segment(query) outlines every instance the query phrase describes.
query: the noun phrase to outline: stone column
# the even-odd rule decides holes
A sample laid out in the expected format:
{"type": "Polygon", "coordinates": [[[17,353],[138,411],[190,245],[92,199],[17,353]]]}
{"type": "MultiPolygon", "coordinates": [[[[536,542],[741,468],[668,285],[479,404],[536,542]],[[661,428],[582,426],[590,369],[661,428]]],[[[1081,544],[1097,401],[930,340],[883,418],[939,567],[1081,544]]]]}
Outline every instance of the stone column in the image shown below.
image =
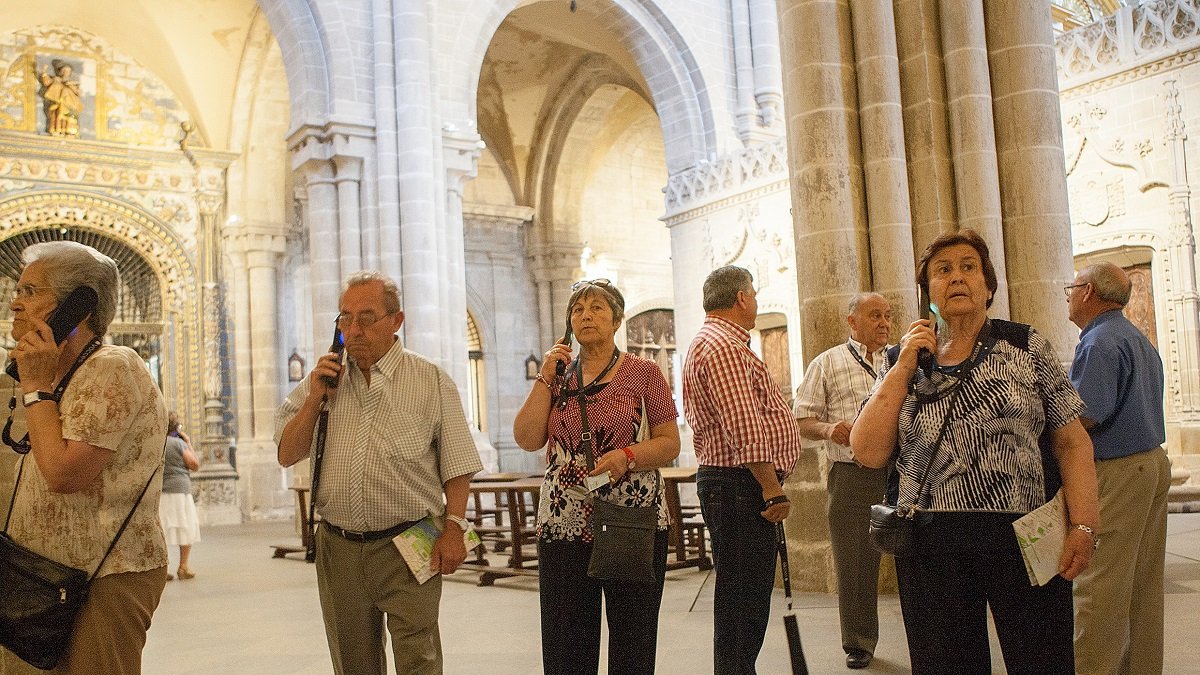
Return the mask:
{"type": "Polygon", "coordinates": [[[1186,131],[1177,82],[1173,79],[1164,82],[1163,100],[1166,111],[1166,141],[1171,154],[1172,180],[1168,194],[1170,218],[1169,250],[1170,272],[1174,281],[1168,291],[1166,300],[1170,312],[1174,314],[1176,339],[1172,341],[1166,369],[1175,386],[1167,385],[1173,399],[1168,408],[1173,408],[1178,416],[1179,441],[1171,444],[1184,454],[1200,454],[1200,294],[1197,289],[1196,248],[1186,161],[1186,131]]]}
{"type": "Polygon", "coordinates": [[[914,250],[918,255],[930,241],[943,232],[953,230],[956,224],[954,183],[946,107],[945,77],[938,26],[937,0],[897,0],[893,2],[904,116],[905,153],[908,160],[908,186],[914,250]]]}
{"type": "Polygon", "coordinates": [[[199,442],[202,467],[194,476],[201,523],[207,525],[240,523],[242,519],[236,492],[238,474],[231,464],[228,454],[229,441],[224,422],[224,373],[222,351],[224,309],[220,267],[221,257],[219,226],[224,204],[224,194],[205,193],[197,196],[201,220],[200,235],[198,239],[202,293],[201,311],[204,408],[204,427],[199,442]]]}
{"type": "Polygon", "coordinates": [[[999,180],[997,165],[991,89],[982,0],[940,0],[939,11],[949,113],[951,148],[954,165],[954,182],[957,198],[959,228],[974,228],[987,243],[999,283],[988,315],[1007,319],[1009,312],[999,180]]]}
{"type": "Polygon", "coordinates": [[[360,184],[362,177],[363,160],[358,157],[336,154],[333,159],[335,170],[335,181],[337,192],[338,218],[337,224],[340,258],[340,267],[343,276],[363,268],[362,229],[360,219],[360,184]]]}
{"type": "Polygon", "coordinates": [[[738,136],[744,144],[749,144],[752,138],[752,134],[758,125],[758,118],[754,96],[754,67],[749,7],[746,0],[729,0],[730,4],[736,100],[736,127],[738,136]]]}
{"type": "MultiPolygon", "coordinates": [[[[848,0],[792,0],[779,3],[784,68],[790,171],[804,362],[808,362],[831,344],[845,339],[845,309],[851,295],[870,287],[869,253],[853,48],[853,31],[848,0]]],[[[825,459],[810,451],[804,453],[786,487],[795,509],[787,525],[794,583],[802,590],[832,591],[836,584],[829,544],[822,465],[825,459]]]]}
{"type": "Polygon", "coordinates": [[[762,127],[773,128],[782,121],[783,95],[780,50],[780,35],[775,0],[749,0],[749,18],[754,70],[754,94],[762,127]]]}
{"type": "Polygon", "coordinates": [[[466,299],[466,274],[463,208],[463,194],[466,182],[476,175],[478,157],[485,146],[477,133],[446,125],[443,129],[442,145],[446,175],[446,213],[444,235],[448,277],[442,281],[448,286],[450,305],[445,312],[451,317],[453,331],[443,337],[449,355],[445,367],[459,389],[466,409],[470,409],[466,397],[469,369],[466,338],[467,304],[466,299]]]}
{"type": "Polygon", "coordinates": [[[394,3],[394,19],[398,164],[400,168],[399,180],[401,261],[403,301],[406,319],[403,331],[406,347],[442,363],[443,349],[440,332],[441,312],[448,310],[439,303],[441,281],[438,277],[438,254],[437,210],[441,202],[437,195],[433,151],[434,129],[431,116],[433,107],[428,20],[424,2],[394,3]]]}
{"type": "MultiPolygon", "coordinates": [[[[338,199],[333,166],[327,155],[327,147],[324,152],[312,152],[300,157],[298,169],[307,193],[305,216],[310,245],[309,250],[311,279],[310,286],[312,295],[314,344],[319,349],[328,344],[334,319],[338,311],[342,273],[339,247],[338,212],[338,199]]],[[[318,141],[310,141],[308,145],[326,145],[318,141]]]]}
{"type": "Polygon", "coordinates": [[[1004,226],[1004,235],[1012,319],[1035,326],[1053,345],[1064,362],[1071,360],[1078,331],[1069,323],[1061,288],[1064,283],[1074,277],[1070,236],[1070,225],[1053,35],[1044,4],[1019,0],[989,0],[984,6],[991,75],[1004,226]]]}
{"type": "Polygon", "coordinates": [[[896,318],[893,327],[893,340],[897,339],[916,316],[917,297],[914,277],[912,229],[905,152],[904,126],[892,0],[860,0],[852,5],[852,13],[861,129],[868,130],[862,137],[864,176],[870,239],[872,288],[891,300],[896,318]]]}
{"type": "Polygon", "coordinates": [[[376,161],[376,179],[379,219],[379,258],[381,271],[397,280],[402,279],[400,233],[400,209],[398,185],[399,175],[397,135],[396,65],[391,0],[371,0],[373,20],[374,54],[376,161]]]}

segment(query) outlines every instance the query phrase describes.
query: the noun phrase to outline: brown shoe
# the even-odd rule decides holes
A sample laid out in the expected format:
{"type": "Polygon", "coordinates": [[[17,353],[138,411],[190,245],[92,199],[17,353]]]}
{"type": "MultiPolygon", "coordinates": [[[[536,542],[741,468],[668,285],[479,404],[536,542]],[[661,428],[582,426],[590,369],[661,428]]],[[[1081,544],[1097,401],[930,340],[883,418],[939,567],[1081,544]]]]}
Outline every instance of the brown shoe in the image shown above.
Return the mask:
{"type": "Polygon", "coordinates": [[[194,572],[187,568],[181,567],[177,570],[178,579],[182,580],[186,580],[194,578],[196,576],[194,572]]]}
{"type": "Polygon", "coordinates": [[[167,577],[166,578],[167,581],[171,581],[175,579],[175,576],[172,574],[168,573],[167,577]]]}

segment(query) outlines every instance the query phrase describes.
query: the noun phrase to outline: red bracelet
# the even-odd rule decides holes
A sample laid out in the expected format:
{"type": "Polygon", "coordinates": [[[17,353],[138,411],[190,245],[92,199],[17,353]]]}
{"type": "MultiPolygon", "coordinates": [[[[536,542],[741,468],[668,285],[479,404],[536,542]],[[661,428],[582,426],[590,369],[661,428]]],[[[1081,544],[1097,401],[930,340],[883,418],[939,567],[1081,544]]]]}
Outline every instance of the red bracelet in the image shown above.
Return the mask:
{"type": "Polygon", "coordinates": [[[627,470],[634,469],[636,465],[635,459],[636,459],[634,454],[630,447],[624,447],[623,451],[627,459],[627,470]]]}

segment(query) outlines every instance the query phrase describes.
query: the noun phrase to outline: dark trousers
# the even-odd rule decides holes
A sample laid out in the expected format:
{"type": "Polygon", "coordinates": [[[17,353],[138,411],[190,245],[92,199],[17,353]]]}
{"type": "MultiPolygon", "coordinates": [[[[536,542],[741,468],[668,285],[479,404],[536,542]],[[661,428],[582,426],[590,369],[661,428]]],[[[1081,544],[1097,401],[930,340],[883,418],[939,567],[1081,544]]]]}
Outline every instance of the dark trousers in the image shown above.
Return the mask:
{"type": "Polygon", "coordinates": [[[1007,671],[1014,675],[1069,675],[1074,674],[1072,584],[1058,575],[1044,587],[1031,586],[1011,525],[1015,515],[982,513],[927,513],[919,517],[915,552],[896,561],[902,610],[914,675],[939,674],[967,675],[992,673],[986,613],[990,606],[1007,671]]]}
{"type": "Polygon", "coordinates": [[[592,549],[592,543],[577,541],[538,541],[538,556],[543,668],[546,675],[595,675],[598,671],[601,632],[600,621],[602,596],[609,629],[608,672],[614,675],[653,675],[655,670],[658,618],[664,584],[668,537],[666,531],[659,531],[655,538],[655,561],[656,581],[648,584],[599,581],[588,576],[587,571],[592,549]]]}
{"type": "Polygon", "coordinates": [[[705,522],[710,533],[716,571],[714,606],[714,675],[754,675],[757,658],[763,643],[770,615],[771,599],[775,576],[777,550],[774,525],[762,517],[763,500],[761,487],[748,469],[700,466],[697,473],[697,490],[705,522]]]}
{"type": "Polygon", "coordinates": [[[881,502],[886,488],[887,469],[874,469],[840,461],[831,463],[827,484],[828,494],[827,509],[832,551],[836,570],[842,645],[844,651],[862,650],[874,654],[879,634],[877,603],[878,578],[881,556],[871,543],[868,533],[871,505],[881,502]]]}

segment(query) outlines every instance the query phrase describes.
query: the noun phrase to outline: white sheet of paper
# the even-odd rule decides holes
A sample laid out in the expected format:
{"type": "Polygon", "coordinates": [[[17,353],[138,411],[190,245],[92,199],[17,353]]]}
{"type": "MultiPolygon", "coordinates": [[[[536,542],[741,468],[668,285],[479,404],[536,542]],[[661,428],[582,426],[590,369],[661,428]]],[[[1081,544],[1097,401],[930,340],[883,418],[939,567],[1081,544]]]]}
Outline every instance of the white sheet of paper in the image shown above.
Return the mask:
{"type": "Polygon", "coordinates": [[[609,484],[610,482],[608,474],[601,474],[596,476],[588,476],[585,480],[587,488],[589,492],[594,491],[609,484]]]}
{"type": "Polygon", "coordinates": [[[1014,521],[1013,526],[1031,584],[1038,586],[1045,585],[1058,574],[1058,566],[1068,530],[1065,499],[1061,488],[1053,499],[1037,509],[1014,521]]]}

